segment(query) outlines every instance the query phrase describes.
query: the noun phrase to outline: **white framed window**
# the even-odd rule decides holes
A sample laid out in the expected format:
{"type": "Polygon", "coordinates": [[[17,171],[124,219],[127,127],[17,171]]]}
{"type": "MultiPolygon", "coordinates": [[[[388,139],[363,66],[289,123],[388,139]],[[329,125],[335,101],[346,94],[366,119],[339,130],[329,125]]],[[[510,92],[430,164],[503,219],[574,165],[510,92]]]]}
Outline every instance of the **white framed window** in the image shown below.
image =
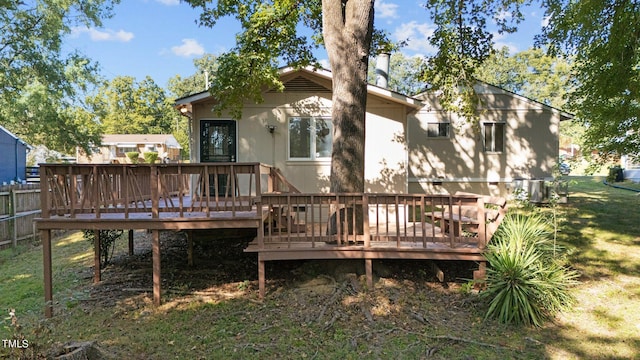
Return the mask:
{"type": "Polygon", "coordinates": [[[483,125],[483,133],[484,151],[491,153],[500,153],[504,151],[505,137],[505,123],[499,122],[484,122],[483,125]]]}
{"type": "Polygon", "coordinates": [[[332,150],[332,137],[333,131],[331,119],[322,117],[291,117],[288,121],[288,159],[293,160],[311,160],[330,159],[332,150]]]}
{"type": "Polygon", "coordinates": [[[451,124],[447,122],[431,122],[427,124],[427,138],[450,138],[450,132],[451,124]]]}
{"type": "Polygon", "coordinates": [[[117,146],[117,152],[124,154],[128,153],[129,152],[137,152],[138,150],[139,149],[135,146],[117,146]]]}

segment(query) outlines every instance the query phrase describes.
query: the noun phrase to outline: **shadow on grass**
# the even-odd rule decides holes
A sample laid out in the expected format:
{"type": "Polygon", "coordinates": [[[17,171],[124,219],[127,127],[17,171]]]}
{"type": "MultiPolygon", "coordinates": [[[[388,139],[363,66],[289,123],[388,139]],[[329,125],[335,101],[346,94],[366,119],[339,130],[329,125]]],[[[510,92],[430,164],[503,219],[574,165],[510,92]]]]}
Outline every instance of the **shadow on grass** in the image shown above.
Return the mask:
{"type": "Polygon", "coordinates": [[[579,264],[585,280],[599,279],[616,274],[635,275],[640,272],[640,265],[637,261],[640,257],[640,249],[633,248],[640,243],[640,226],[637,225],[640,218],[640,198],[635,193],[609,187],[603,184],[601,178],[582,177],[574,179],[578,182],[571,186],[569,204],[562,207],[566,214],[566,223],[561,229],[560,240],[567,244],[573,251],[572,257],[574,263],[579,264]],[[638,252],[629,254],[629,250],[638,252]]]}
{"type": "Polygon", "coordinates": [[[612,358],[629,359],[640,353],[640,338],[637,325],[640,318],[634,309],[640,304],[637,287],[640,282],[640,228],[637,224],[640,217],[640,198],[635,193],[605,186],[600,178],[580,177],[570,188],[569,204],[560,207],[566,221],[562,228],[558,238],[569,248],[571,261],[581,274],[581,284],[576,291],[578,302],[575,309],[564,314],[557,325],[543,330],[550,342],[549,358],[612,358]]]}

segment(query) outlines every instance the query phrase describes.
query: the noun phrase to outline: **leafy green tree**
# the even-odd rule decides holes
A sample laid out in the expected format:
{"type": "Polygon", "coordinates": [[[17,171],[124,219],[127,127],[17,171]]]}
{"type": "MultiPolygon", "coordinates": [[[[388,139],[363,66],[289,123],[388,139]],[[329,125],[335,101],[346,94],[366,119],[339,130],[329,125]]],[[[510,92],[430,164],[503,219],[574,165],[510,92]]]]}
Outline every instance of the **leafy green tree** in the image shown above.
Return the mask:
{"type": "MultiPolygon", "coordinates": [[[[420,80],[421,75],[425,68],[425,61],[423,57],[417,56],[407,56],[401,52],[396,52],[391,55],[390,60],[389,83],[387,88],[405,95],[415,95],[425,90],[427,84],[420,80]]],[[[368,82],[375,85],[375,72],[376,60],[374,57],[370,64],[368,74],[368,82]]]]}
{"type": "Polygon", "coordinates": [[[433,34],[430,38],[430,43],[438,49],[437,53],[427,59],[427,67],[422,76],[421,80],[429,83],[431,89],[439,92],[441,104],[447,109],[457,112],[470,120],[477,119],[477,106],[479,100],[473,89],[476,80],[475,71],[494,51],[493,35],[489,30],[487,23],[491,21],[496,25],[499,33],[510,33],[516,31],[516,26],[523,18],[520,8],[523,4],[531,1],[513,0],[429,0],[425,6],[430,13],[436,27],[433,34]]]}
{"type": "Polygon", "coordinates": [[[476,73],[477,78],[490,84],[498,86],[504,89],[527,97],[553,107],[563,109],[566,104],[566,98],[571,86],[571,63],[562,57],[550,56],[543,50],[539,48],[532,48],[510,55],[508,48],[504,47],[490,56],[478,69],[476,73]]]}
{"type": "Polygon", "coordinates": [[[176,114],[166,96],[164,89],[160,87],[149,77],[140,82],[129,76],[118,76],[101,86],[95,95],[87,97],[86,102],[90,112],[101,125],[103,133],[112,134],[169,134],[175,129],[176,114]]]}
{"type": "Polygon", "coordinates": [[[601,162],[613,156],[625,154],[640,156],[640,54],[640,2],[611,0],[587,1],[544,0],[549,21],[539,39],[539,43],[546,43],[552,53],[566,53],[574,58],[573,88],[568,103],[569,107],[585,125],[584,150],[597,150],[601,162]]]}
{"type": "Polygon", "coordinates": [[[207,90],[210,84],[215,77],[218,67],[217,56],[212,54],[206,54],[201,57],[194,59],[195,73],[184,78],[179,75],[177,75],[168,80],[168,90],[177,98],[186,96],[203,91],[207,90]]]}
{"type": "Polygon", "coordinates": [[[61,47],[64,36],[71,31],[72,26],[101,26],[101,19],[111,16],[113,6],[119,0],[80,1],[35,0],[31,1],[0,1],[0,122],[9,129],[32,144],[43,144],[53,149],[69,153],[78,144],[88,149],[89,145],[99,139],[99,129],[88,118],[76,115],[72,108],[78,104],[83,93],[97,81],[97,66],[78,53],[62,54],[61,47]]]}

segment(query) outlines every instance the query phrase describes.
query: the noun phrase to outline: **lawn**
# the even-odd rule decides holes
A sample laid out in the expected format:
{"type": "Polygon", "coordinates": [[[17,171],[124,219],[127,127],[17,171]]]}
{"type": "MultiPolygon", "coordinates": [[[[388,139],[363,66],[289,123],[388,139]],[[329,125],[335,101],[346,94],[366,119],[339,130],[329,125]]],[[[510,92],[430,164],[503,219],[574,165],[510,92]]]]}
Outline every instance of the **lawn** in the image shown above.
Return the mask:
{"type": "MultiPolygon", "coordinates": [[[[121,240],[114,264],[105,269],[101,285],[91,285],[93,256],[90,244],[78,233],[64,234],[55,241],[53,250],[55,315],[52,319],[43,319],[42,249],[38,246],[0,252],[0,309],[15,309],[20,329],[13,327],[6,311],[0,318],[0,339],[22,338],[28,341],[28,349],[0,348],[0,357],[31,357],[49,353],[71,341],[96,341],[102,350],[114,358],[143,359],[204,359],[219,358],[308,359],[415,358],[444,359],[635,359],[640,351],[640,219],[640,197],[633,192],[607,187],[597,178],[579,177],[570,187],[569,204],[560,206],[559,213],[564,220],[558,239],[569,249],[570,262],[583,275],[574,291],[577,301],[576,306],[542,328],[506,326],[483,318],[484,306],[462,280],[445,286],[434,281],[430,268],[421,262],[375,264],[374,268],[388,268],[388,274],[377,274],[374,289],[366,289],[358,266],[340,265],[343,275],[321,262],[275,262],[268,266],[268,294],[264,300],[258,300],[255,260],[249,255],[238,264],[228,260],[228,255],[220,252],[220,243],[199,245],[194,269],[170,263],[163,258],[164,304],[156,309],[151,303],[151,261],[144,249],[137,249],[133,259],[126,257],[126,242],[121,240]]],[[[171,248],[162,255],[184,257],[180,242],[166,238],[162,245],[171,248]]]]}

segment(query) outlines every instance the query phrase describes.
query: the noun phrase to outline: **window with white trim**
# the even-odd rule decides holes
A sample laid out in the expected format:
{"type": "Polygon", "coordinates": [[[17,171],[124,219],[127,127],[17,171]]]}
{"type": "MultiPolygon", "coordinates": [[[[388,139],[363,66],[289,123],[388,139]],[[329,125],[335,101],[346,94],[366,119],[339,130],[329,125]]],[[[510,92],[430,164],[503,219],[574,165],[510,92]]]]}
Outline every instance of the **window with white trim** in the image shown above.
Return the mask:
{"type": "Polygon", "coordinates": [[[330,118],[314,117],[290,117],[288,123],[288,133],[289,137],[288,152],[288,159],[293,160],[307,160],[330,159],[332,150],[332,123],[330,118]]]}
{"type": "Polygon", "coordinates": [[[427,124],[427,138],[450,138],[450,123],[446,122],[431,122],[427,124]]]}
{"type": "Polygon", "coordinates": [[[484,122],[483,126],[484,152],[499,153],[504,151],[505,137],[505,123],[500,122],[496,122],[492,123],[484,122]]]}
{"type": "Polygon", "coordinates": [[[125,154],[129,152],[138,152],[138,150],[137,146],[133,145],[129,146],[130,145],[126,145],[122,146],[117,146],[117,152],[120,154],[125,154]]]}

